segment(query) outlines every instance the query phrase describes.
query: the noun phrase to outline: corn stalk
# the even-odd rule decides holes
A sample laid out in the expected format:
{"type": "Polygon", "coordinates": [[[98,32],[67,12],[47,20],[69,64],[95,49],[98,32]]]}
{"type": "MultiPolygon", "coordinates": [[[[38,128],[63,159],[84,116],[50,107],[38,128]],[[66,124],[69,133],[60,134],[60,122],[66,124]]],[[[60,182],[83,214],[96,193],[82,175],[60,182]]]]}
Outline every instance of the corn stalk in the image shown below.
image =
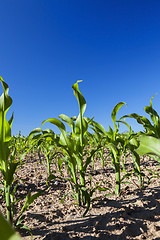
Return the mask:
{"type": "Polygon", "coordinates": [[[13,163],[9,165],[8,159],[9,155],[9,142],[11,138],[11,127],[13,119],[13,113],[9,121],[6,120],[6,114],[12,103],[12,99],[11,98],[8,94],[9,89],[7,84],[5,83],[1,77],[0,76],[0,80],[3,88],[3,93],[0,98],[0,168],[4,178],[5,194],[6,205],[7,213],[7,218],[9,222],[12,222],[12,212],[11,208],[10,189],[13,176],[13,172],[17,166],[17,163],[13,163]]]}
{"type": "MultiPolygon", "coordinates": [[[[89,209],[92,195],[96,189],[89,189],[86,188],[86,183],[85,178],[88,165],[91,163],[91,159],[93,155],[99,147],[91,151],[86,154],[85,149],[88,145],[87,136],[86,137],[88,127],[92,120],[87,119],[83,116],[86,108],[86,102],[84,97],[80,91],[78,87],[78,80],[77,83],[73,84],[72,89],[73,87],[74,94],[77,99],[79,106],[80,111],[78,117],[73,117],[71,118],[62,113],[59,117],[61,120],[55,118],[51,118],[46,120],[42,122],[42,127],[47,121],[55,125],[59,128],[61,132],[60,136],[59,143],[62,149],[64,156],[64,160],[68,170],[70,177],[66,179],[69,180],[72,190],[72,195],[75,199],[79,206],[83,206],[87,205],[87,208],[84,214],[85,215],[89,209]],[[71,133],[67,135],[65,126],[63,122],[67,123],[71,129],[71,133]]],[[[95,187],[98,188],[98,186],[95,187]]]]}

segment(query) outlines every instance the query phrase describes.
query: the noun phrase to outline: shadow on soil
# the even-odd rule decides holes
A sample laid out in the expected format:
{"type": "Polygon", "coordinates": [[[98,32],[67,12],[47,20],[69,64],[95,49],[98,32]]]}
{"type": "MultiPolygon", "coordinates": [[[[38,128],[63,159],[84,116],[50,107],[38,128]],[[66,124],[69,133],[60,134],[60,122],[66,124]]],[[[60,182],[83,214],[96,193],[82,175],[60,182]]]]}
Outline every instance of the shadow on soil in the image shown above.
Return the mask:
{"type": "MultiPolygon", "coordinates": [[[[141,239],[146,239],[145,235],[148,229],[147,225],[145,224],[145,220],[149,220],[152,222],[156,222],[160,221],[160,206],[157,200],[160,199],[160,188],[151,188],[152,195],[147,196],[142,193],[144,192],[137,191],[133,196],[132,200],[123,199],[115,200],[110,200],[106,198],[100,200],[93,204],[93,208],[99,208],[106,206],[110,207],[111,211],[101,215],[101,214],[95,216],[91,215],[84,218],[80,218],[75,220],[65,221],[65,218],[63,217],[62,221],[48,222],[44,216],[40,214],[30,214],[30,218],[36,218],[40,221],[44,221],[46,223],[44,227],[33,229],[32,232],[34,236],[41,235],[43,240],[67,240],[71,239],[76,240],[76,239],[93,240],[101,239],[102,240],[117,240],[134,239],[141,236],[141,239]],[[147,205],[141,206],[134,206],[134,204],[137,200],[143,202],[147,202],[147,205]],[[53,231],[46,230],[48,225],[53,227],[53,231]],[[55,228],[55,224],[59,226],[55,228]]],[[[64,214],[60,211],[56,211],[54,216],[60,217],[64,214]]],[[[26,233],[21,231],[21,235],[24,236],[29,235],[26,233]]],[[[160,239],[160,238],[155,238],[151,240],[156,240],[160,239]]]]}

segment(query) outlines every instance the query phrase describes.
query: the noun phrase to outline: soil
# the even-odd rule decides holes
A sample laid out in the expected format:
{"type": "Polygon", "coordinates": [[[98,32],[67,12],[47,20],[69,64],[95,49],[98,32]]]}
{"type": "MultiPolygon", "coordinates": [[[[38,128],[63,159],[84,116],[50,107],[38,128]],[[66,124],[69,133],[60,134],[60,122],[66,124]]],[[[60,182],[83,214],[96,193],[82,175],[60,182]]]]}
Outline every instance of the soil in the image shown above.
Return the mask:
{"type": "MultiPolygon", "coordinates": [[[[144,188],[141,190],[138,186],[138,175],[133,178],[135,184],[122,183],[122,194],[118,197],[113,194],[109,196],[109,191],[101,191],[97,190],[93,196],[94,199],[92,203],[89,211],[85,217],[82,217],[85,209],[76,205],[71,195],[67,196],[62,204],[60,202],[61,198],[67,193],[72,192],[68,182],[61,180],[56,180],[49,183],[50,187],[40,196],[33,202],[25,213],[25,218],[24,223],[31,229],[34,240],[65,240],[74,239],[95,240],[99,239],[104,240],[143,239],[152,240],[156,240],[160,239],[160,178],[156,177],[149,180],[145,176],[144,183],[144,188]]],[[[32,194],[46,188],[47,171],[44,165],[41,164],[36,153],[25,158],[25,164],[18,168],[16,175],[20,180],[17,189],[16,198],[25,196],[30,189],[32,194]]],[[[113,191],[115,179],[115,174],[108,161],[103,170],[100,159],[95,160],[94,170],[91,165],[87,174],[92,174],[92,185],[95,186],[97,182],[101,182],[101,186],[106,185],[113,191]]],[[[147,157],[141,159],[141,163],[142,169],[146,176],[151,177],[151,174],[146,168],[160,173],[160,167],[156,161],[146,156],[147,157]]],[[[21,229],[20,233],[23,240],[31,240],[31,235],[26,231],[21,229]]],[[[1,193],[0,198],[0,209],[5,215],[5,206],[1,193]]],[[[129,157],[126,164],[129,171],[132,168],[131,157],[129,157]]],[[[17,214],[23,205],[23,200],[18,203],[16,210],[17,214]]],[[[52,169],[55,169],[55,165],[52,163],[52,169]]],[[[66,173],[65,166],[64,168],[63,172],[66,173]]],[[[42,156],[44,163],[45,158],[42,156]]]]}

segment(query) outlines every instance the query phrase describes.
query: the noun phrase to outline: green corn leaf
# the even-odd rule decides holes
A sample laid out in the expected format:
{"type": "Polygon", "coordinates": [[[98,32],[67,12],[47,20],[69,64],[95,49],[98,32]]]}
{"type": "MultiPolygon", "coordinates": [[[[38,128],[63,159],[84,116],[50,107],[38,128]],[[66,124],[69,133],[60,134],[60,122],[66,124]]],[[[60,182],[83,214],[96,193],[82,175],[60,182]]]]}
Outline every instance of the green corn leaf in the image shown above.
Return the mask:
{"type": "Polygon", "coordinates": [[[91,162],[91,160],[94,154],[97,152],[100,147],[97,147],[97,148],[91,151],[89,156],[88,156],[82,169],[82,171],[86,172],[86,170],[88,166],[91,162]]]}
{"type": "Polygon", "coordinates": [[[0,97],[0,166],[2,171],[4,171],[4,176],[7,168],[9,154],[10,152],[8,146],[8,142],[10,141],[11,137],[11,127],[13,119],[13,113],[11,118],[8,123],[5,117],[8,110],[12,103],[12,99],[11,98],[8,94],[9,89],[8,85],[4,82],[2,78],[0,76],[0,80],[3,88],[3,93],[0,97]]]}
{"type": "Polygon", "coordinates": [[[97,122],[93,121],[92,120],[91,126],[92,124],[94,128],[90,127],[92,129],[95,131],[97,138],[98,136],[98,142],[100,139],[99,138],[103,139],[102,138],[102,137],[103,136],[99,135],[99,133],[103,135],[104,136],[108,138],[106,139],[110,139],[112,136],[112,134],[111,133],[106,131],[102,125],[97,122]]]}
{"type": "Polygon", "coordinates": [[[19,165],[19,161],[17,162],[12,162],[9,164],[9,168],[7,173],[6,180],[7,184],[11,186],[12,183],[14,178],[14,174],[16,171],[17,166],[19,165]]]}
{"type": "Polygon", "coordinates": [[[99,185],[96,189],[100,191],[106,191],[111,189],[107,187],[108,188],[104,187],[100,187],[99,185]]]}
{"type": "Polygon", "coordinates": [[[115,133],[109,124],[109,130],[108,134],[110,139],[113,139],[116,133],[117,129],[116,129],[115,133]]]}
{"type": "Polygon", "coordinates": [[[108,148],[112,151],[114,158],[114,160],[116,160],[118,156],[118,150],[116,146],[112,143],[110,143],[106,146],[108,147],[110,147],[108,148]]]}
{"type": "Polygon", "coordinates": [[[22,216],[20,220],[19,218],[19,224],[17,221],[16,229],[24,229],[29,232],[31,236],[31,240],[33,239],[33,235],[31,229],[27,226],[22,223],[20,223],[24,220],[25,216],[22,216]]]}
{"type": "Polygon", "coordinates": [[[0,211],[0,239],[5,240],[21,240],[20,235],[16,233],[9,223],[7,222],[1,213],[0,211]]]}
{"type": "Polygon", "coordinates": [[[13,115],[15,114],[12,113],[11,117],[8,122],[10,126],[10,128],[11,128],[13,121],[13,115]]]}
{"type": "Polygon", "coordinates": [[[8,122],[4,116],[5,115],[4,112],[0,112],[0,123],[1,121],[0,128],[0,142],[9,142],[11,138],[11,128],[8,122]]]}
{"type": "Polygon", "coordinates": [[[140,145],[139,146],[136,150],[137,153],[141,155],[147,154],[151,154],[156,155],[160,157],[160,139],[154,138],[156,137],[148,136],[141,136],[139,137],[139,141],[140,145]]]}
{"type": "Polygon", "coordinates": [[[136,119],[139,124],[143,124],[141,120],[142,116],[141,116],[136,113],[131,113],[133,114],[125,115],[124,116],[120,118],[120,120],[125,118],[129,118],[128,117],[136,119]]]}
{"type": "Polygon", "coordinates": [[[78,83],[83,81],[81,80],[78,81],[74,84],[73,84],[72,88],[74,92],[74,94],[77,99],[79,104],[80,112],[81,117],[82,117],[85,111],[86,107],[86,103],[85,99],[80,91],[78,87],[78,83]]]}
{"type": "Polygon", "coordinates": [[[160,163],[160,157],[155,155],[150,154],[151,159],[152,158],[159,163],[160,163]]]}
{"type": "Polygon", "coordinates": [[[72,152],[73,152],[74,148],[73,142],[71,138],[69,138],[65,132],[63,133],[61,133],[60,136],[59,143],[65,147],[65,146],[69,148],[68,149],[72,152]]]}
{"type": "Polygon", "coordinates": [[[50,174],[48,178],[47,177],[48,181],[52,181],[56,179],[58,177],[56,175],[50,174]]]}
{"type": "Polygon", "coordinates": [[[96,132],[97,132],[98,129],[98,133],[99,132],[103,134],[106,135],[106,131],[102,125],[97,122],[93,121],[92,124],[95,128],[96,132]]]}
{"type": "Polygon", "coordinates": [[[153,95],[150,101],[150,107],[152,107],[152,103],[153,99],[156,95],[157,94],[153,95]]]}
{"type": "Polygon", "coordinates": [[[67,193],[61,198],[60,203],[63,203],[66,197],[72,193],[67,193]]]}
{"type": "Polygon", "coordinates": [[[84,140],[84,135],[86,134],[88,127],[88,123],[86,119],[84,118],[81,119],[80,116],[81,115],[79,115],[76,121],[75,126],[75,135],[79,137],[82,143],[85,143],[83,142],[84,140]]]}
{"type": "Polygon", "coordinates": [[[124,121],[117,121],[115,122],[122,123],[128,127],[129,131],[129,135],[131,135],[132,131],[131,126],[127,123],[124,121]]]}
{"type": "Polygon", "coordinates": [[[139,143],[138,139],[137,139],[133,137],[133,138],[130,139],[129,144],[132,150],[137,149],[139,145],[139,143]]]}
{"type": "Polygon", "coordinates": [[[39,192],[32,195],[31,194],[30,190],[28,194],[26,197],[25,203],[24,204],[18,217],[16,221],[17,222],[22,214],[24,213],[33,202],[36,198],[38,198],[45,190],[46,192],[47,187],[46,189],[39,191],[39,192]]]}
{"type": "Polygon", "coordinates": [[[12,203],[14,203],[14,204],[20,201],[21,199],[19,201],[19,199],[15,201],[14,202],[14,197],[19,183],[17,183],[14,187],[12,193],[11,192],[12,199],[12,203]]]}
{"type": "Polygon", "coordinates": [[[120,183],[127,184],[134,184],[132,182],[124,181],[123,181],[120,183]]]}
{"type": "Polygon", "coordinates": [[[80,114],[77,119],[76,119],[74,132],[76,136],[80,138],[80,135],[81,137],[83,133],[82,128],[83,128],[81,119],[80,118],[80,114]]]}
{"type": "Polygon", "coordinates": [[[42,129],[40,128],[35,128],[35,129],[31,131],[29,135],[29,139],[32,139],[30,138],[34,136],[34,135],[42,132],[42,129]]]}
{"type": "Polygon", "coordinates": [[[117,128],[116,121],[116,117],[119,110],[125,103],[126,106],[126,103],[124,102],[119,102],[114,108],[112,111],[111,115],[113,123],[114,123],[115,131],[117,128]]]}
{"type": "Polygon", "coordinates": [[[18,228],[20,226],[24,226],[22,224],[22,220],[23,222],[26,216],[24,215],[20,217],[16,223],[16,227],[18,228]]]}
{"type": "Polygon", "coordinates": [[[66,115],[65,114],[61,114],[60,116],[59,114],[59,118],[63,121],[67,123],[70,127],[73,133],[74,129],[74,121],[66,115]]]}
{"type": "Polygon", "coordinates": [[[55,125],[59,128],[61,132],[65,132],[66,129],[64,124],[59,120],[55,118],[50,118],[42,122],[41,127],[42,129],[42,125],[43,127],[44,123],[49,122],[55,125]]]}
{"type": "Polygon", "coordinates": [[[154,131],[154,128],[150,121],[145,117],[143,115],[141,118],[142,125],[143,123],[144,128],[149,129],[154,131]]]}
{"type": "Polygon", "coordinates": [[[80,145],[83,146],[83,137],[86,131],[87,131],[88,125],[87,120],[86,122],[83,118],[83,115],[85,111],[86,107],[86,102],[84,97],[80,91],[78,87],[78,83],[82,81],[77,81],[77,83],[73,84],[72,88],[74,92],[74,94],[77,99],[79,106],[80,112],[75,124],[76,132],[76,133],[80,134],[80,145]]]}
{"type": "Polygon", "coordinates": [[[0,111],[5,112],[6,114],[6,112],[12,104],[12,98],[8,95],[9,89],[8,85],[6,84],[2,78],[1,76],[0,79],[3,89],[3,93],[0,98],[0,111]]]}
{"type": "Polygon", "coordinates": [[[144,108],[145,112],[149,114],[152,120],[155,125],[158,125],[159,121],[159,116],[157,112],[151,107],[149,106],[147,106],[144,108]]]}
{"type": "Polygon", "coordinates": [[[31,145],[32,144],[36,142],[38,143],[38,145],[43,141],[43,137],[42,133],[40,133],[36,135],[33,135],[32,139],[30,141],[31,145]]]}
{"type": "Polygon", "coordinates": [[[121,184],[125,178],[130,177],[132,173],[127,173],[121,178],[120,182],[121,180],[121,184]]]}
{"type": "Polygon", "coordinates": [[[58,161],[58,167],[59,171],[61,171],[63,160],[64,162],[63,158],[60,158],[59,156],[58,161]]]}
{"type": "Polygon", "coordinates": [[[66,129],[64,124],[58,119],[54,118],[49,118],[51,119],[48,119],[42,122],[41,128],[42,127],[44,123],[49,122],[55,125],[59,128],[61,132],[60,137],[60,143],[65,146],[68,146],[70,150],[71,148],[72,150],[72,146],[71,141],[70,142],[65,131],[66,129]]]}
{"type": "Polygon", "coordinates": [[[126,115],[121,118],[121,119],[124,118],[128,117],[136,119],[139,124],[142,124],[144,128],[148,131],[151,130],[149,131],[155,132],[155,128],[147,118],[143,116],[141,116],[135,113],[131,113],[133,114],[126,115]]]}
{"type": "Polygon", "coordinates": [[[78,156],[78,154],[74,154],[74,156],[79,167],[80,166],[82,165],[82,161],[81,157],[78,156]]]}
{"type": "Polygon", "coordinates": [[[87,122],[89,126],[93,121],[94,117],[91,119],[87,117],[84,117],[84,118],[87,122]]]}

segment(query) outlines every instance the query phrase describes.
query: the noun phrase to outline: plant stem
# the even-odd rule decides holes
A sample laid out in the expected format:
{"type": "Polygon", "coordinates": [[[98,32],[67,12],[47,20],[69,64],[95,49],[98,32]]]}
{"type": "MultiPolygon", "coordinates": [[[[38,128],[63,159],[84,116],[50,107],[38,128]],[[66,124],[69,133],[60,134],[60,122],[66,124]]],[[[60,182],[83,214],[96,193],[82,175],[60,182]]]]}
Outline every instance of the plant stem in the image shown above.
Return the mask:
{"type": "Polygon", "coordinates": [[[116,187],[115,191],[116,195],[118,195],[119,197],[121,189],[120,188],[120,164],[119,159],[115,161],[115,165],[116,177],[116,187]]]}
{"type": "MultiPolygon", "coordinates": [[[[81,187],[85,187],[85,174],[82,168],[82,166],[80,166],[80,177],[81,187]]],[[[82,200],[84,206],[86,203],[86,197],[83,190],[81,191],[82,195],[82,200]]]]}
{"type": "Polygon", "coordinates": [[[12,225],[12,217],[11,206],[10,191],[10,185],[7,184],[5,180],[5,193],[6,203],[7,213],[7,217],[8,223],[9,221],[12,225]]]}

